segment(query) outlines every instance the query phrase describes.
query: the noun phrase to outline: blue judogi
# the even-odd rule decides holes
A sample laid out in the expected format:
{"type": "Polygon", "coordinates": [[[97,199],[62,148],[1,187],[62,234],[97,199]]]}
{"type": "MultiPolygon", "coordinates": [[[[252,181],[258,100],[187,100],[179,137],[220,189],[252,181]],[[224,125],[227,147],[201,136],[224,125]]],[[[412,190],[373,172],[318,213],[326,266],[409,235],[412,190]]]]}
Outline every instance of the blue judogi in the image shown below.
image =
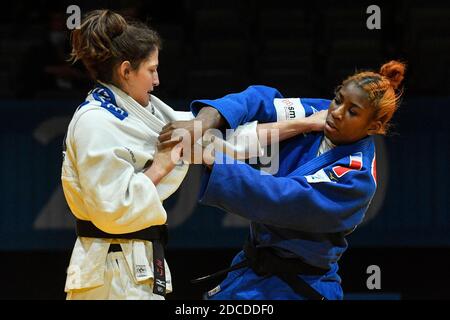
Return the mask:
{"type": "MultiPolygon", "coordinates": [[[[205,182],[200,197],[200,203],[216,207],[251,220],[250,239],[258,246],[275,248],[279,256],[299,258],[310,265],[329,270],[323,276],[300,276],[327,299],[343,299],[338,273],[338,261],[347,247],[345,236],[352,232],[362,220],[376,189],[376,182],[374,177],[375,149],[372,137],[368,137],[349,145],[337,146],[317,157],[324,133],[309,133],[286,140],[280,144],[279,171],[273,175],[266,175],[246,164],[229,158],[224,154],[216,153],[216,161],[211,170],[205,177],[205,182]]],[[[231,94],[217,100],[196,100],[190,106],[195,115],[203,105],[210,105],[218,110],[232,128],[248,121],[271,122],[286,118],[294,118],[298,115],[308,116],[319,110],[327,109],[331,101],[322,99],[284,99],[277,90],[263,86],[252,86],[240,93],[231,94]]],[[[214,299],[303,299],[284,282],[276,276],[260,277],[249,268],[243,268],[229,273],[226,279],[209,295],[214,299]]],[[[241,261],[245,256],[242,251],[233,260],[232,265],[241,261]]]]}

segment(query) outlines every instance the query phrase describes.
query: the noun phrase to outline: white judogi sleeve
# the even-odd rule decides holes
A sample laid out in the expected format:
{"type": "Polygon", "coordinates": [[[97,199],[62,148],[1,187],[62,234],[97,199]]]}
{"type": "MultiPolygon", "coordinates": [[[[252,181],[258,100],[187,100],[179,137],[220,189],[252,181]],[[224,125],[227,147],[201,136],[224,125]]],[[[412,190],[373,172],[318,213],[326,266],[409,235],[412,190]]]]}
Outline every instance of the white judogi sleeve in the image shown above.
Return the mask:
{"type": "Polygon", "coordinates": [[[147,176],[140,172],[135,172],[135,168],[126,159],[128,153],[120,138],[124,133],[118,124],[105,117],[105,111],[100,109],[91,109],[81,115],[76,123],[74,124],[72,142],[76,151],[76,166],[78,170],[80,186],[83,192],[85,207],[90,220],[100,229],[109,233],[130,233],[154,225],[160,225],[166,222],[167,216],[155,186],[147,176]]]}
{"type": "Polygon", "coordinates": [[[218,130],[208,131],[205,132],[202,143],[206,148],[210,148],[214,147],[214,150],[223,153],[225,153],[234,158],[239,160],[262,156],[264,152],[259,140],[257,132],[257,121],[253,121],[239,126],[234,130],[231,129],[227,130],[224,138],[214,134],[218,132],[218,130]],[[214,137],[212,144],[210,146],[212,137],[214,137]]]}

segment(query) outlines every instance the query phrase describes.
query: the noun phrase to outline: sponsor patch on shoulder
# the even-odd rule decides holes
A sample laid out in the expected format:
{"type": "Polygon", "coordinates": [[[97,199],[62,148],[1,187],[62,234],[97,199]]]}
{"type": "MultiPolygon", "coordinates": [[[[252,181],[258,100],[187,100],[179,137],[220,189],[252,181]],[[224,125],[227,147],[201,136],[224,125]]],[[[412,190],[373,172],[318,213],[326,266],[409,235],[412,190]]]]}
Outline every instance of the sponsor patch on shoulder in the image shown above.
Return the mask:
{"type": "Polygon", "coordinates": [[[280,121],[293,119],[304,118],[305,116],[305,110],[299,98],[274,98],[274,105],[276,110],[277,116],[277,121],[280,121]]]}

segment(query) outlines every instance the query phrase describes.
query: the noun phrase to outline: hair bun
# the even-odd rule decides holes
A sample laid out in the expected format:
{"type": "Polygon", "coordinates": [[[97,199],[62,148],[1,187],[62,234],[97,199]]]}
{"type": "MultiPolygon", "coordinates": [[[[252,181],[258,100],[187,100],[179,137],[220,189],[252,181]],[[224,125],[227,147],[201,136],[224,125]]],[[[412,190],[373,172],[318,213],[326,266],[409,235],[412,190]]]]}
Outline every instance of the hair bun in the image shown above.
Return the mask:
{"type": "Polygon", "coordinates": [[[92,47],[89,49],[94,59],[105,60],[114,55],[112,41],[115,38],[121,35],[127,27],[127,21],[120,15],[109,10],[96,10],[91,13],[91,15],[87,17],[87,21],[91,20],[89,29],[92,47]]]}
{"type": "Polygon", "coordinates": [[[71,35],[72,49],[70,60],[74,62],[78,60],[82,60],[84,64],[93,77],[96,78],[98,74],[93,66],[99,62],[109,59],[115,55],[114,48],[112,42],[115,37],[119,36],[126,30],[128,23],[121,15],[109,10],[93,10],[86,15],[83,20],[80,29],[73,30],[71,35]]]}
{"type": "Polygon", "coordinates": [[[404,76],[406,69],[406,64],[402,62],[394,60],[392,60],[382,65],[382,66],[379,73],[383,76],[389,79],[390,82],[393,88],[396,89],[399,87],[404,78],[404,76]]]}
{"type": "Polygon", "coordinates": [[[121,35],[126,29],[128,24],[126,20],[120,15],[110,10],[99,10],[96,12],[98,15],[98,21],[96,25],[98,31],[102,32],[106,35],[111,39],[121,35]]]}

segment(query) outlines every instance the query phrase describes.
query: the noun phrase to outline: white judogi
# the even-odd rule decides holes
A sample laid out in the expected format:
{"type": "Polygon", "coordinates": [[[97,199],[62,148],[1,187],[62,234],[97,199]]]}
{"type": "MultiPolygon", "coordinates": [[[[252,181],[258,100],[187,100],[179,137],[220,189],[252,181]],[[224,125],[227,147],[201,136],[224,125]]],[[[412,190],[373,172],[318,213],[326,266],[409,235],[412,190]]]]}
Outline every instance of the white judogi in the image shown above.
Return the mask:
{"type": "MultiPolygon", "coordinates": [[[[177,165],[156,187],[143,172],[149,160],[153,160],[158,136],[163,126],[171,121],[194,119],[190,112],[176,112],[156,97],[151,95],[151,103],[145,108],[118,88],[111,85],[102,84],[89,94],[85,102],[75,113],[69,125],[65,142],[66,150],[62,167],[62,185],[67,202],[72,212],[78,219],[90,221],[100,229],[108,233],[116,234],[133,232],[152,226],[166,223],[167,215],[162,202],[177,190],[188,170],[188,165],[184,163],[177,165]]],[[[153,255],[151,242],[138,240],[115,240],[79,237],[76,241],[71,258],[65,288],[68,299],[165,299],[153,293],[153,255]],[[120,243],[123,252],[108,253],[110,243],[120,243]]],[[[246,142],[254,145],[230,145],[234,149],[244,153],[249,150],[252,155],[261,154],[256,131],[256,122],[240,127],[236,134],[247,137],[246,142]]],[[[166,276],[166,292],[172,291],[170,270],[165,262],[166,276]]]]}

